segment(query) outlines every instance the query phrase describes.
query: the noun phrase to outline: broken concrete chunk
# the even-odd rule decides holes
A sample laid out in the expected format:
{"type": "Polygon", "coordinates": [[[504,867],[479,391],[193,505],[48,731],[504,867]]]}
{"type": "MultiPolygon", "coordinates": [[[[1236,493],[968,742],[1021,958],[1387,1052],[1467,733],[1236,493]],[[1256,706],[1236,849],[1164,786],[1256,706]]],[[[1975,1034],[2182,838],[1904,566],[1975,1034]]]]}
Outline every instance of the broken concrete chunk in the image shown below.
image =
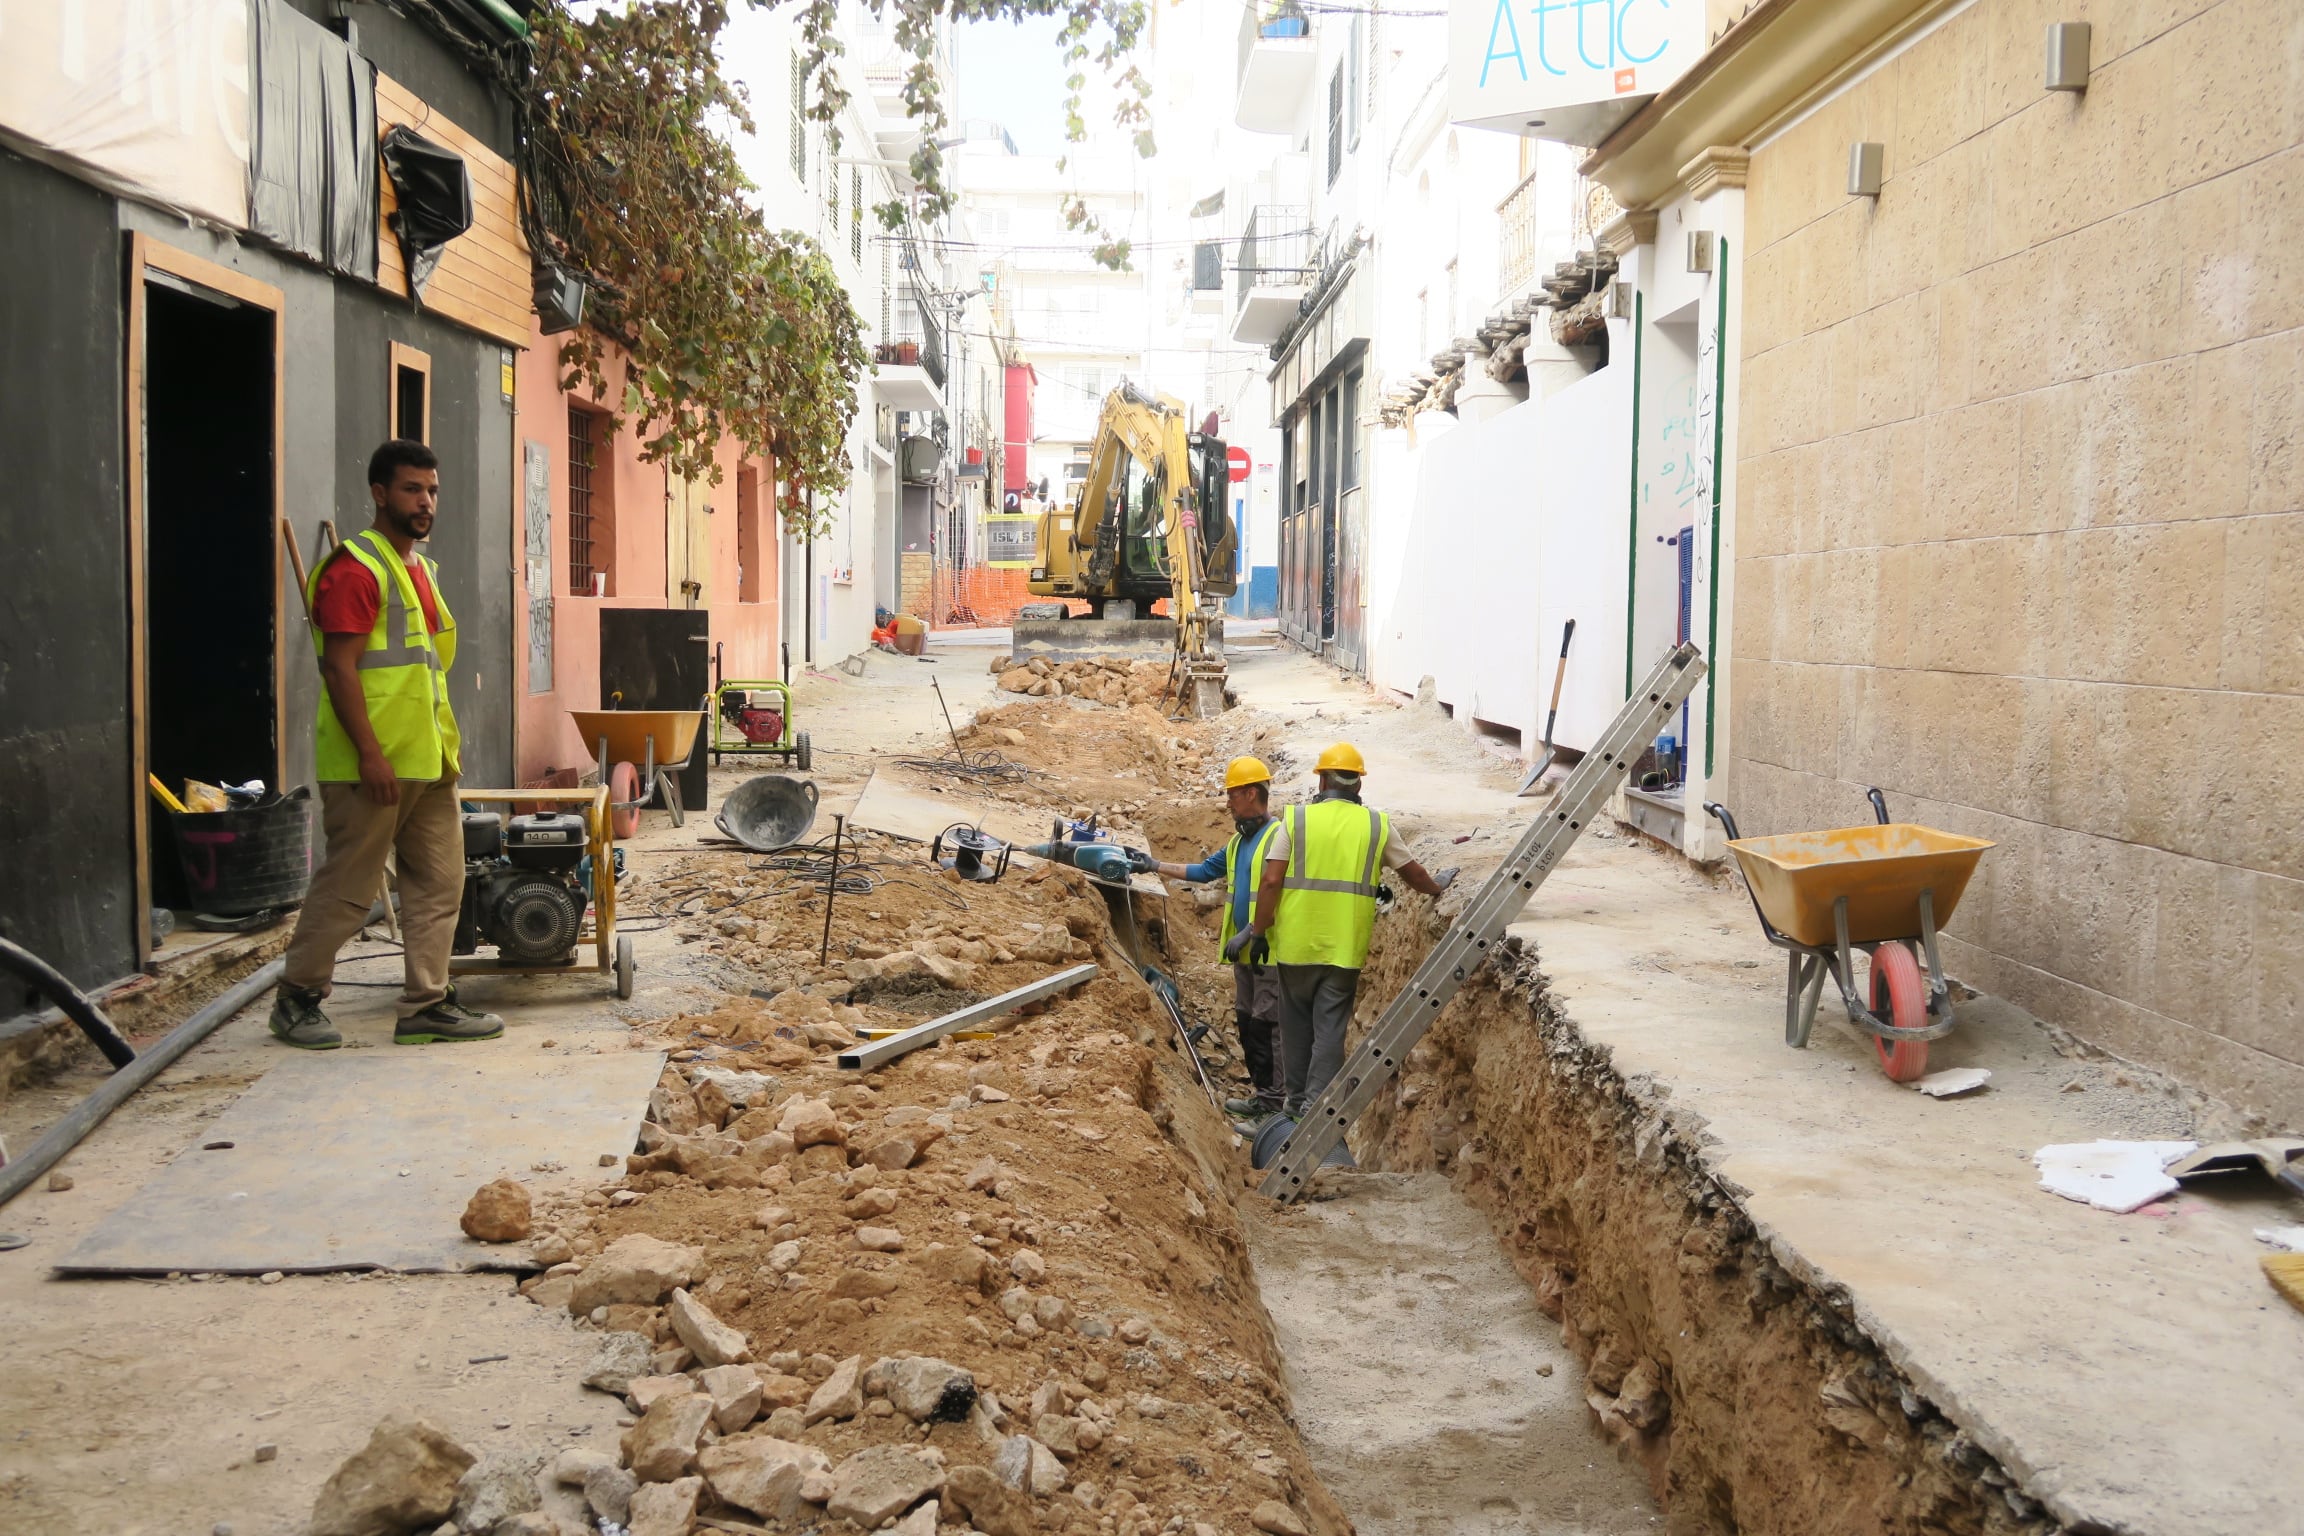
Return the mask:
{"type": "Polygon", "coordinates": [[[527,1187],[515,1179],[499,1178],[480,1186],[471,1198],[461,1218],[462,1231],[476,1240],[493,1243],[513,1242],[526,1238],[532,1230],[532,1201],[527,1187]]]}
{"type": "Polygon", "coordinates": [[[851,1356],[840,1362],[809,1398],[804,1411],[805,1421],[810,1426],[827,1419],[846,1420],[862,1412],[863,1400],[860,1383],[862,1356],[851,1356]]]}
{"type": "Polygon", "coordinates": [[[439,1429],[419,1419],[391,1416],[379,1423],[366,1445],[341,1464],[322,1488],[313,1508],[310,1536],[397,1536],[401,1532],[428,1529],[451,1516],[460,1479],[477,1459],[439,1429]]]}
{"type": "Polygon", "coordinates": [[[648,1339],[637,1333],[613,1332],[604,1336],[583,1378],[584,1385],[619,1396],[625,1394],[632,1379],[650,1374],[653,1346],[648,1339]]]}
{"type": "Polygon", "coordinates": [[[698,1372],[697,1382],[714,1403],[713,1422],[724,1436],[747,1427],[759,1414],[763,1401],[762,1376],[752,1366],[741,1364],[721,1364],[698,1372]]]}
{"type": "Polygon", "coordinates": [[[870,1446],[846,1458],[833,1471],[833,1490],[827,1502],[827,1514],[848,1520],[867,1531],[900,1514],[945,1485],[944,1471],[912,1451],[898,1446],[870,1446]]]}
{"type": "Polygon", "coordinates": [[[541,1508],[542,1500],[536,1484],[537,1459],[526,1454],[490,1453],[464,1472],[459,1481],[452,1514],[459,1528],[466,1533],[486,1533],[513,1516],[541,1508]]]}
{"type": "Polygon", "coordinates": [[[704,1366],[723,1366],[750,1359],[750,1344],[743,1333],[718,1319],[707,1306],[684,1289],[675,1289],[667,1309],[667,1319],[674,1332],[704,1366]]]}
{"type": "Polygon", "coordinates": [[[792,1522],[802,1514],[802,1486],[810,1473],[829,1473],[831,1464],[825,1454],[814,1447],[768,1436],[744,1436],[723,1441],[700,1452],[698,1467],[715,1495],[724,1502],[768,1519],[792,1522]]]}
{"type": "Polygon", "coordinates": [[[694,1392],[659,1399],[621,1439],[625,1459],[636,1478],[643,1483],[671,1482],[688,1474],[694,1464],[699,1438],[712,1417],[713,1406],[711,1398],[694,1392]]]}
{"type": "Polygon", "coordinates": [[[783,1105],[776,1129],[792,1137],[796,1148],[804,1149],[815,1145],[839,1145],[845,1141],[845,1132],[832,1106],[823,1099],[796,1097],[783,1105]]]}
{"type": "Polygon", "coordinates": [[[1061,1491],[1068,1476],[1061,1461],[1048,1446],[1029,1436],[1017,1435],[1002,1440],[991,1464],[991,1471],[1007,1486],[1038,1496],[1045,1496],[1061,1491]]]}
{"type": "Polygon", "coordinates": [[[967,1419],[978,1392],[972,1372],[938,1358],[917,1356],[894,1361],[886,1371],[886,1395],[889,1402],[912,1421],[961,1422],[967,1419]]]}
{"type": "Polygon", "coordinates": [[[674,1135],[685,1135],[695,1132],[702,1122],[702,1114],[693,1094],[676,1073],[667,1071],[660,1078],[649,1099],[647,1118],[674,1135]]]}
{"type": "Polygon", "coordinates": [[[1030,1495],[1005,1484],[992,1470],[981,1466],[963,1466],[954,1469],[945,1480],[944,1497],[976,1529],[988,1536],[1032,1536],[1039,1529],[1030,1495]]]}
{"type": "Polygon", "coordinates": [[[627,1536],[689,1536],[695,1527],[696,1504],[703,1490],[703,1479],[690,1476],[666,1482],[642,1486],[632,1495],[627,1536]]]}
{"type": "Polygon", "coordinates": [[[627,1469],[611,1464],[588,1474],[583,1483],[583,1492],[587,1505],[597,1518],[619,1525],[629,1523],[631,1501],[639,1486],[638,1480],[627,1469]]]}
{"type": "Polygon", "coordinates": [[[596,1307],[621,1303],[652,1305],[661,1301],[674,1289],[694,1284],[704,1270],[704,1251],[699,1247],[670,1243],[637,1232],[619,1238],[588,1263],[576,1279],[568,1310],[579,1316],[590,1313],[596,1307]]]}

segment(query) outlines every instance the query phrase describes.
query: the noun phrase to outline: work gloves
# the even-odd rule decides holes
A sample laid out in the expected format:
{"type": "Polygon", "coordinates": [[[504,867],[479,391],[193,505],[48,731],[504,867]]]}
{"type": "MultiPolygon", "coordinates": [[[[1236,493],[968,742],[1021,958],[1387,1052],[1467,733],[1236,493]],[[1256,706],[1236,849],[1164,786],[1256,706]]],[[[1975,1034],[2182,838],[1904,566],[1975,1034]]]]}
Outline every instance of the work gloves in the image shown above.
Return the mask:
{"type": "Polygon", "coordinates": [[[1440,892],[1444,893],[1452,886],[1460,872],[1457,867],[1449,867],[1436,872],[1432,877],[1440,892]]]}
{"type": "Polygon", "coordinates": [[[1270,949],[1267,937],[1251,927],[1235,933],[1223,948],[1225,960],[1237,964],[1263,965],[1269,963],[1270,949]]]}
{"type": "Polygon", "coordinates": [[[1157,871],[1158,863],[1146,850],[1131,848],[1124,850],[1129,868],[1134,874],[1151,874],[1157,871]]]}

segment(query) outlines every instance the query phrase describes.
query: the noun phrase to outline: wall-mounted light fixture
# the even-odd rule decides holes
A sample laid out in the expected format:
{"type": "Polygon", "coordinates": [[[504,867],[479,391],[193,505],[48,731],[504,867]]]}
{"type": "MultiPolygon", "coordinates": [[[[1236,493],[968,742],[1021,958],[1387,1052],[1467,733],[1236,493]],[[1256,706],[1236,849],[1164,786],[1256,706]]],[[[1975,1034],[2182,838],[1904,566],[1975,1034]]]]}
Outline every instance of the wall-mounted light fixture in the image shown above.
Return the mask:
{"type": "Polygon", "coordinates": [[[2059,22],[2050,24],[2046,30],[2045,88],[2052,91],[2084,92],[2089,82],[2092,25],[2085,22],[2059,22]]]}
{"type": "Polygon", "coordinates": [[[1860,141],[1850,145],[1847,192],[1851,197],[1879,197],[1884,181],[1884,144],[1874,141],[1860,141]]]}
{"type": "Polygon", "coordinates": [[[1714,271],[1716,242],[1714,232],[1707,230],[1691,230],[1686,235],[1686,270],[1691,273],[1709,273],[1714,271]]]}
{"type": "Polygon", "coordinates": [[[1608,318],[1627,320],[1634,318],[1634,288],[1630,282],[1621,279],[1611,282],[1606,292],[1605,311],[1608,318]]]}

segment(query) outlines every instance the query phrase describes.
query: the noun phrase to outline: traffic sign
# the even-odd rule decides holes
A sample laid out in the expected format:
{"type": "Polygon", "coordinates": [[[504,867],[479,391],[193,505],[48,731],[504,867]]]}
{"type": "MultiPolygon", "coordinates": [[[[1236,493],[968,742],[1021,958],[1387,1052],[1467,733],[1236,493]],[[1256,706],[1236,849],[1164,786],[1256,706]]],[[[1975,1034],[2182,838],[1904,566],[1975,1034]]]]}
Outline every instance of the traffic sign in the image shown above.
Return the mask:
{"type": "Polygon", "coordinates": [[[1230,482],[1235,483],[1245,482],[1251,476],[1251,461],[1249,452],[1244,446],[1230,446],[1227,450],[1230,482]]]}

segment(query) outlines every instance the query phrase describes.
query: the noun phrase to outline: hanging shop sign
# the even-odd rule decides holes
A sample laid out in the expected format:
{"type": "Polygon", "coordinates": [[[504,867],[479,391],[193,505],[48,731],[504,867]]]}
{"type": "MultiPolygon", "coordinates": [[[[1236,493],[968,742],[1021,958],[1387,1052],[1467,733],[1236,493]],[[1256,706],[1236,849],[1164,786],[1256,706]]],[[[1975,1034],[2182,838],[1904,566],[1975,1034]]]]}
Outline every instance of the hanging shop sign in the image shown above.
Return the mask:
{"type": "Polygon", "coordinates": [[[1705,50],[1705,0],[1453,0],[1450,12],[1450,118],[1455,122],[1591,147],[1693,65],[1705,50]]]}

